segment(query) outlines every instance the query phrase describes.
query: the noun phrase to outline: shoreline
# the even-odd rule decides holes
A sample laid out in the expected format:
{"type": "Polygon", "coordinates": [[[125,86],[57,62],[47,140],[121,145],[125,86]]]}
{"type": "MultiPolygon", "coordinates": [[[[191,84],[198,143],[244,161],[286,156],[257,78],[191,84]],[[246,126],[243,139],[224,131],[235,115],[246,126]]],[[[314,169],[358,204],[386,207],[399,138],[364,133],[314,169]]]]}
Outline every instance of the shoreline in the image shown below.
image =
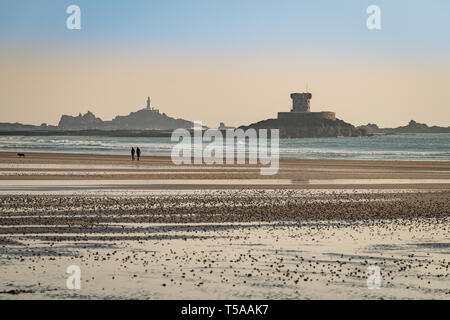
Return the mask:
{"type": "Polygon", "coordinates": [[[140,161],[132,161],[129,156],[55,153],[27,153],[24,159],[11,152],[0,152],[0,188],[5,189],[15,181],[17,186],[24,186],[29,180],[29,185],[38,187],[40,181],[43,187],[61,180],[65,186],[70,186],[69,180],[78,185],[85,180],[85,185],[91,185],[97,181],[100,186],[105,181],[104,187],[114,184],[117,189],[127,181],[133,181],[134,187],[126,187],[132,189],[141,188],[142,190],[157,189],[313,189],[436,189],[450,189],[450,162],[412,161],[345,160],[280,159],[278,174],[264,176],[260,175],[260,165],[239,164],[208,165],[202,164],[174,165],[170,157],[160,156],[143,156],[140,161]]]}
{"type": "MultiPolygon", "coordinates": [[[[25,161],[33,163],[40,163],[37,161],[75,161],[107,163],[112,161],[119,162],[132,162],[129,155],[76,153],[52,152],[25,152],[25,155],[32,155],[24,158],[18,158],[17,152],[0,151],[0,163],[12,160],[13,163],[19,163],[25,161]]],[[[299,164],[318,166],[343,166],[356,164],[362,166],[372,166],[376,163],[376,167],[383,167],[401,164],[403,168],[424,167],[432,167],[436,169],[442,168],[445,170],[450,170],[450,161],[432,161],[410,160],[406,161],[402,160],[359,160],[337,159],[310,159],[288,158],[279,158],[280,165],[299,164]]],[[[149,156],[143,155],[139,163],[152,164],[161,162],[166,163],[171,162],[170,156],[149,156]]],[[[249,165],[238,165],[234,164],[230,165],[224,164],[222,166],[251,166],[249,165]]],[[[198,165],[192,164],[193,167],[203,165],[198,165]]]]}

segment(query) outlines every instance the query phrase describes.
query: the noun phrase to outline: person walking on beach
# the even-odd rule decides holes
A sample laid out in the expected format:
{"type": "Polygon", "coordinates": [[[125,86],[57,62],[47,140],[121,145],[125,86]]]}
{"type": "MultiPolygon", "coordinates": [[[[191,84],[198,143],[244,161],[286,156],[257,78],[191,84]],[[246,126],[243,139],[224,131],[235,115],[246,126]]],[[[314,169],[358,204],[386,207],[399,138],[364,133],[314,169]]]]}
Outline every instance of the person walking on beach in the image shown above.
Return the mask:
{"type": "Polygon", "coordinates": [[[132,147],[131,152],[132,161],[133,160],[135,160],[135,151],[134,147],[132,147]]]}
{"type": "Polygon", "coordinates": [[[139,161],[141,153],[141,151],[139,147],[137,147],[136,150],[137,160],[139,161]]]}

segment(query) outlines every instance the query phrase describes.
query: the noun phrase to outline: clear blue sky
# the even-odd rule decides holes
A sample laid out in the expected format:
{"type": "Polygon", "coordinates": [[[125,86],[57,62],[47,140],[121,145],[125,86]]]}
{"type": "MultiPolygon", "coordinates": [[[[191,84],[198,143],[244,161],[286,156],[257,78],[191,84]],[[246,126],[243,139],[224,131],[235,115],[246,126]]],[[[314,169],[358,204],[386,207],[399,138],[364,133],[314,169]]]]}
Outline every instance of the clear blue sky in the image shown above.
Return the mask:
{"type": "Polygon", "coordinates": [[[0,35],[3,47],[8,44],[24,44],[65,48],[75,43],[93,46],[123,47],[128,46],[145,48],[160,47],[182,47],[194,50],[255,50],[275,48],[282,50],[317,48],[335,50],[358,50],[407,52],[413,50],[417,52],[435,54],[440,52],[444,55],[450,53],[450,0],[421,1],[417,0],[376,1],[346,0],[341,1],[327,0],[304,1],[296,0],[137,0],[132,1],[118,0],[93,0],[72,1],[50,0],[0,0],[0,35]],[[78,4],[82,11],[82,29],[75,38],[65,27],[66,14],[65,9],[70,4],[78,4]],[[365,10],[369,4],[378,4],[382,10],[382,30],[375,35],[365,28],[365,10]]]}
{"type": "Polygon", "coordinates": [[[206,125],[213,126],[223,121],[231,125],[241,125],[276,116],[277,112],[290,110],[289,93],[305,90],[307,81],[313,94],[312,111],[331,110],[340,118],[354,124],[376,123],[382,126],[404,125],[410,120],[448,126],[450,115],[450,0],[210,0],[0,0],[0,121],[34,123],[57,123],[61,114],[76,114],[90,110],[103,119],[110,119],[119,114],[126,114],[144,106],[148,94],[154,104],[169,115],[194,120],[203,120],[206,125]],[[66,8],[73,3],[81,8],[81,30],[67,30],[66,25],[66,8]],[[381,30],[371,31],[366,28],[367,7],[373,3],[381,8],[381,30]]]}

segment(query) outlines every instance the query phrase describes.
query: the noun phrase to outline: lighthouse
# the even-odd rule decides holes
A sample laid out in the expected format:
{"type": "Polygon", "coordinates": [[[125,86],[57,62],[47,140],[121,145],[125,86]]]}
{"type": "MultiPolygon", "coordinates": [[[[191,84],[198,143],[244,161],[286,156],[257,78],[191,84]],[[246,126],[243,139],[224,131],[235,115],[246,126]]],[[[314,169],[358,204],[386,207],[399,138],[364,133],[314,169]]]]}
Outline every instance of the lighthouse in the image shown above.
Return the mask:
{"type": "Polygon", "coordinates": [[[147,104],[146,108],[147,110],[151,110],[150,97],[148,96],[147,100],[147,104]]]}

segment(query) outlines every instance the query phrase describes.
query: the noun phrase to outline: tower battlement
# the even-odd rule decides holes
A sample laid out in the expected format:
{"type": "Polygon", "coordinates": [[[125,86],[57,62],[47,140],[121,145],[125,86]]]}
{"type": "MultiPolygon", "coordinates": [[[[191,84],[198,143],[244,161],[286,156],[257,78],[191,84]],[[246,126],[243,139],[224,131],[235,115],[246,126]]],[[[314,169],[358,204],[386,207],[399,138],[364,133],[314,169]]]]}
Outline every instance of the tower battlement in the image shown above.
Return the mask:
{"type": "Polygon", "coordinates": [[[312,94],[308,92],[304,93],[292,93],[290,96],[293,102],[292,108],[290,112],[278,112],[278,119],[296,118],[321,119],[326,119],[335,120],[336,116],[334,112],[327,111],[315,112],[311,112],[311,105],[310,101],[312,98],[312,94]]]}

